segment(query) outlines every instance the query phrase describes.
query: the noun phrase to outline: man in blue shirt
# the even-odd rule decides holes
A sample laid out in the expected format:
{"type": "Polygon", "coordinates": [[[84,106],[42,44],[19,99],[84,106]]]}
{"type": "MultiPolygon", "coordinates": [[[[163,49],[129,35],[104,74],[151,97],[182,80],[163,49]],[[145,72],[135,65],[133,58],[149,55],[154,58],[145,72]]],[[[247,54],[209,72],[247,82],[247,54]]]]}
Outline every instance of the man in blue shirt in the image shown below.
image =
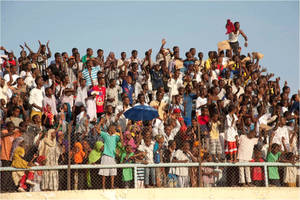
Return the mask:
{"type": "Polygon", "coordinates": [[[125,92],[129,98],[130,102],[130,105],[134,104],[133,103],[133,98],[134,88],[132,84],[132,80],[131,76],[125,76],[127,77],[123,80],[122,87],[123,92],[125,92]]]}
{"type": "MultiPolygon", "coordinates": [[[[100,134],[103,139],[104,143],[104,149],[103,154],[101,158],[101,165],[115,165],[116,163],[115,158],[116,154],[116,150],[117,144],[120,140],[123,145],[123,138],[120,126],[118,129],[119,134],[118,136],[116,130],[116,126],[115,124],[111,124],[108,128],[108,132],[101,131],[101,134],[100,134]]],[[[106,176],[110,176],[111,178],[111,189],[114,189],[114,178],[117,174],[117,170],[116,168],[112,168],[110,169],[100,169],[98,174],[102,176],[102,188],[105,189],[106,176]]],[[[104,123],[104,118],[102,118],[99,123],[97,129],[100,133],[100,128],[104,123]]]]}
{"type": "Polygon", "coordinates": [[[192,93],[191,94],[192,90],[192,89],[190,84],[187,84],[185,88],[184,99],[184,122],[185,122],[187,126],[191,126],[192,112],[193,99],[197,98],[196,97],[196,95],[192,93]]]}

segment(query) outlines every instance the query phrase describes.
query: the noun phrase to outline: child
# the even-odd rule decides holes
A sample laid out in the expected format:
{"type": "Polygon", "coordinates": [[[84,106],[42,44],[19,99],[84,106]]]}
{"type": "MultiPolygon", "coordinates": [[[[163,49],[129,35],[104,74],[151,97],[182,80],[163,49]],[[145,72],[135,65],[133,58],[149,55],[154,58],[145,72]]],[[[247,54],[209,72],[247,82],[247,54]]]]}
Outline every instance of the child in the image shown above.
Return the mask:
{"type": "MultiPolygon", "coordinates": [[[[288,187],[296,187],[297,171],[297,167],[293,166],[294,167],[285,167],[284,170],[284,183],[287,184],[288,187]]],[[[295,155],[291,152],[287,152],[285,156],[285,162],[289,162],[293,164],[294,164],[296,159],[295,155]]]]}
{"type": "Polygon", "coordinates": [[[209,126],[210,128],[209,136],[210,152],[212,156],[214,161],[220,161],[221,159],[221,154],[222,152],[221,145],[219,137],[219,127],[221,124],[219,120],[218,121],[219,116],[218,113],[213,113],[215,114],[212,114],[211,122],[209,126]]]}
{"type": "MultiPolygon", "coordinates": [[[[218,175],[214,170],[212,167],[203,167],[202,170],[202,175],[204,187],[212,187],[214,184],[214,177],[216,177],[218,175]]],[[[203,162],[212,162],[212,155],[208,153],[204,153],[203,160],[203,162]]]]}
{"type": "MultiPolygon", "coordinates": [[[[123,135],[121,131],[121,129],[119,126],[118,128],[121,133],[122,134],[116,135],[116,125],[112,124],[108,127],[108,132],[103,132],[102,130],[100,134],[104,141],[104,149],[103,154],[101,158],[101,164],[104,165],[112,165],[116,164],[115,158],[116,154],[116,149],[118,141],[121,140],[121,145],[123,142],[123,135]]],[[[110,176],[111,180],[111,189],[114,189],[114,178],[117,174],[117,169],[116,168],[112,168],[108,169],[100,169],[98,174],[102,176],[102,188],[105,189],[106,180],[106,176],[110,176]]],[[[103,126],[104,120],[100,120],[100,122],[97,127],[98,131],[99,132],[100,132],[100,128],[102,124],[103,126]]]]}
{"type": "MultiPolygon", "coordinates": [[[[251,171],[252,183],[256,186],[264,186],[264,171],[262,167],[256,166],[255,167],[251,167],[251,171]]],[[[249,162],[264,162],[264,160],[262,158],[262,151],[258,148],[257,144],[254,148],[254,158],[249,162]]]]}
{"type": "MultiPolygon", "coordinates": [[[[256,133],[253,129],[248,135],[241,135],[239,140],[238,157],[239,162],[248,162],[251,160],[253,152],[254,145],[256,145],[258,141],[258,138],[255,138],[256,133]]],[[[251,183],[250,167],[239,167],[239,182],[244,186],[246,185],[245,176],[246,174],[246,179],[249,187],[251,183]],[[245,174],[244,172],[245,170],[245,174]]]]}
{"type": "MultiPolygon", "coordinates": [[[[23,158],[25,154],[24,146],[25,146],[24,140],[21,140],[18,146],[18,147],[15,148],[13,155],[12,165],[10,166],[17,168],[28,168],[33,165],[32,162],[28,162],[23,159],[23,158]]],[[[16,186],[19,186],[18,189],[19,192],[24,192],[27,188],[26,181],[26,177],[27,177],[24,172],[25,171],[15,171],[17,172],[12,172],[12,174],[13,180],[16,186]]],[[[32,158],[35,159],[36,157],[32,158]]],[[[31,178],[32,180],[32,177],[31,178]]]]}
{"type": "MultiPolygon", "coordinates": [[[[156,140],[153,151],[154,157],[154,162],[157,163],[162,163],[163,161],[163,151],[164,137],[161,135],[157,135],[156,138],[156,140]]],[[[157,187],[160,187],[164,185],[166,177],[165,173],[164,168],[155,168],[156,179],[157,187]]]]}
{"type": "Polygon", "coordinates": [[[236,124],[237,119],[238,119],[235,113],[236,112],[236,108],[232,103],[228,108],[228,114],[226,115],[225,132],[225,154],[229,155],[229,162],[236,162],[237,144],[238,136],[236,124]]]}
{"type": "MultiPolygon", "coordinates": [[[[141,144],[138,149],[140,151],[145,153],[145,160],[147,164],[153,164],[154,162],[153,157],[154,143],[151,138],[151,137],[148,136],[144,138],[144,144],[141,144]]],[[[150,175],[152,179],[152,184],[154,185],[156,184],[155,175],[155,168],[145,168],[144,184],[146,188],[149,188],[150,186],[150,175]]]]}
{"type": "MultiPolygon", "coordinates": [[[[101,158],[100,160],[104,147],[104,145],[102,141],[97,141],[94,146],[94,149],[89,153],[88,160],[88,164],[100,164],[101,158]]],[[[97,170],[93,169],[90,169],[92,170],[88,170],[87,175],[87,182],[88,188],[91,188],[96,185],[96,181],[95,179],[98,175],[95,171],[97,170]],[[94,178],[91,178],[92,177],[94,178]]]]}
{"type": "MultiPolygon", "coordinates": [[[[276,162],[281,160],[281,158],[280,158],[282,153],[281,151],[281,147],[280,145],[276,143],[272,143],[275,133],[273,132],[270,139],[270,146],[268,150],[267,161],[268,162],[276,162]]],[[[273,186],[281,186],[280,182],[280,178],[278,170],[278,167],[268,167],[269,183],[273,186]]],[[[282,139],[284,148],[286,149],[285,142],[284,144],[284,139],[282,139]]]]}
{"type": "Polygon", "coordinates": [[[208,126],[210,119],[209,115],[209,111],[207,107],[202,107],[201,111],[201,115],[199,116],[198,117],[198,121],[200,125],[201,137],[201,141],[203,140],[205,141],[201,142],[205,144],[203,146],[206,150],[209,149],[209,141],[208,126]]]}
{"type": "MultiPolygon", "coordinates": [[[[168,149],[165,149],[164,154],[164,162],[166,163],[170,163],[172,160],[174,156],[176,148],[176,142],[174,140],[170,140],[168,143],[168,149]]],[[[171,188],[176,187],[177,187],[178,181],[177,176],[175,174],[175,168],[165,168],[165,173],[168,174],[167,179],[167,186],[171,188]]]]}
{"type": "MultiPolygon", "coordinates": [[[[34,178],[33,180],[33,184],[34,183],[32,187],[30,187],[30,192],[39,192],[41,191],[40,186],[41,186],[42,178],[43,171],[31,171],[28,173],[28,177],[32,176],[29,174],[32,173],[34,178]]],[[[36,162],[34,164],[37,166],[44,166],[46,163],[46,157],[44,156],[39,156],[36,160],[36,162]]],[[[28,181],[25,182],[28,183],[28,181]]]]}
{"type": "MultiPolygon", "coordinates": [[[[124,188],[130,188],[130,183],[133,179],[133,177],[132,168],[123,168],[122,171],[122,180],[124,184],[124,188]]],[[[121,155],[120,163],[131,163],[134,158],[134,153],[131,146],[129,145],[125,146],[126,152],[123,152],[121,155]]]]}

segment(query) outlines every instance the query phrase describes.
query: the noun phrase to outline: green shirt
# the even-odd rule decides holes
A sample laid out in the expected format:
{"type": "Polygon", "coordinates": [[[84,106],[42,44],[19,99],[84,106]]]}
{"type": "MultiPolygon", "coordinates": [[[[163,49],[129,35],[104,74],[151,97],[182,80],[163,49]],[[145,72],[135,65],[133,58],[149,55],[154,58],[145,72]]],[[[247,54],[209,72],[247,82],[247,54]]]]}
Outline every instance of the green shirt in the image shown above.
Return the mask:
{"type": "MultiPolygon", "coordinates": [[[[86,63],[87,61],[87,55],[83,56],[81,60],[82,60],[82,63],[86,63]]],[[[93,56],[92,56],[89,58],[93,58],[93,56]]]]}
{"type": "MultiPolygon", "coordinates": [[[[276,179],[276,180],[280,179],[278,169],[278,167],[268,167],[268,171],[269,179],[276,179]]],[[[267,156],[267,162],[277,162],[281,154],[281,152],[279,152],[274,155],[273,153],[269,152],[267,156]]]]}
{"type": "MultiPolygon", "coordinates": [[[[122,180],[125,181],[129,181],[133,180],[133,177],[132,168],[123,168],[122,171],[122,180]]],[[[124,151],[121,155],[121,157],[120,162],[123,163],[126,157],[127,153],[125,152],[124,151]]],[[[127,159],[133,156],[134,154],[132,151],[128,156],[128,158],[127,159]]],[[[125,162],[127,163],[132,162],[130,159],[129,161],[125,162]]]]}
{"type": "Polygon", "coordinates": [[[104,142],[104,149],[103,154],[111,157],[115,158],[116,153],[116,149],[117,143],[120,139],[121,138],[117,135],[110,135],[106,132],[101,131],[101,137],[103,138],[104,142]]]}

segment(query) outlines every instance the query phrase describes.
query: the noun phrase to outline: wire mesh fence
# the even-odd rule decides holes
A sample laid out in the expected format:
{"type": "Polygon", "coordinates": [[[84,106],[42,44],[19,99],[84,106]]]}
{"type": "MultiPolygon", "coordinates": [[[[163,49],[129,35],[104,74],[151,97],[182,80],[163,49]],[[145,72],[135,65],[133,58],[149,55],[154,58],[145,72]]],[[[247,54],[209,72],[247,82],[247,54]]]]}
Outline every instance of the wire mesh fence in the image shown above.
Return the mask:
{"type": "Polygon", "coordinates": [[[70,175],[70,190],[104,189],[119,188],[135,188],[139,189],[143,188],[162,187],[174,188],[177,187],[230,187],[243,185],[260,187],[269,186],[290,186],[290,184],[285,182],[286,173],[293,168],[299,168],[300,164],[280,163],[255,162],[251,163],[212,163],[207,162],[203,163],[175,163],[147,164],[121,164],[102,166],[104,165],[74,165],[70,166],[70,173],[68,173],[68,169],[67,165],[49,167],[43,166],[24,169],[17,169],[10,167],[1,167],[1,176],[6,176],[6,179],[1,179],[1,185],[2,193],[4,189],[11,189],[9,192],[18,191],[22,192],[31,191],[68,190],[68,174],[70,175]],[[116,170],[116,176],[103,176],[99,175],[100,170],[116,170]],[[273,179],[272,174],[274,169],[278,170],[279,175],[279,179],[273,179]],[[14,183],[19,177],[20,181],[11,188],[10,187],[10,178],[14,183]],[[46,177],[51,175],[57,179],[50,182],[52,178],[46,177]],[[199,170],[201,170],[201,178],[199,175],[199,170]]]}

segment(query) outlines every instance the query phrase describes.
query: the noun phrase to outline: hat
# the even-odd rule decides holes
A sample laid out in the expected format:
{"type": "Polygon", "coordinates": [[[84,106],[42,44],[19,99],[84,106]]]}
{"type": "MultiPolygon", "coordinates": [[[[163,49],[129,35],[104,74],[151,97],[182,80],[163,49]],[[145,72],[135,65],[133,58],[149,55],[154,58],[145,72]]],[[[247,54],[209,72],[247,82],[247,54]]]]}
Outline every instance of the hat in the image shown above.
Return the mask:
{"type": "Polygon", "coordinates": [[[245,57],[244,60],[243,58],[241,62],[244,63],[251,60],[251,58],[249,57],[245,57]]]}
{"type": "Polygon", "coordinates": [[[231,47],[228,41],[229,40],[225,40],[220,42],[217,44],[219,50],[225,50],[229,49],[230,51],[231,47]]]}
{"type": "Polygon", "coordinates": [[[258,52],[253,52],[252,55],[254,58],[261,59],[265,56],[264,55],[258,52]]]}

